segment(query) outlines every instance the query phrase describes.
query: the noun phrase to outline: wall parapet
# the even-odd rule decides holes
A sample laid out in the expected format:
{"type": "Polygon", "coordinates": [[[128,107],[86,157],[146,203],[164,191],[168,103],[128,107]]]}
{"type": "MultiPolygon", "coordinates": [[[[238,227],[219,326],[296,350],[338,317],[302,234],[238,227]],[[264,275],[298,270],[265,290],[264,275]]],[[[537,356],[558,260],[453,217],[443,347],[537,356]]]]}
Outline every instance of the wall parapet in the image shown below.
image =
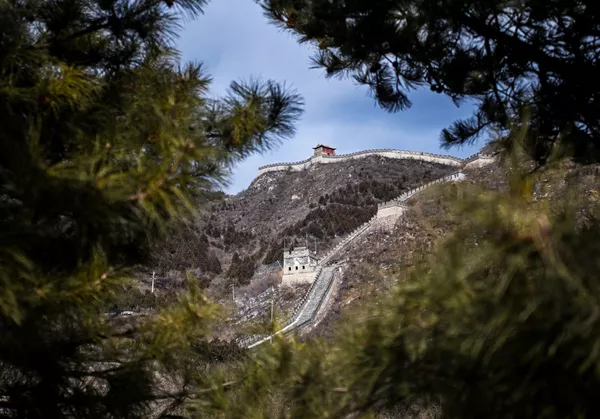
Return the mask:
{"type": "Polygon", "coordinates": [[[476,153],[463,159],[463,163],[468,163],[478,159],[487,159],[494,158],[494,155],[490,154],[482,153],[476,153]]]}
{"type": "MultiPolygon", "coordinates": [[[[259,172],[264,169],[274,167],[282,167],[286,168],[290,166],[295,166],[303,164],[310,162],[313,158],[315,156],[313,156],[301,161],[294,162],[274,163],[265,165],[258,168],[259,172]]],[[[282,169],[280,170],[284,170],[286,169],[282,169]]]]}
{"type": "Polygon", "coordinates": [[[305,160],[294,162],[274,163],[258,167],[258,172],[259,176],[266,172],[291,170],[296,171],[306,169],[317,163],[331,163],[351,160],[357,158],[371,156],[378,156],[401,159],[409,159],[427,161],[454,166],[463,166],[464,160],[460,158],[448,155],[444,155],[433,153],[391,149],[372,149],[370,150],[364,150],[347,154],[335,155],[320,155],[312,156],[305,160]]]}
{"type": "Polygon", "coordinates": [[[495,161],[495,156],[490,154],[478,154],[471,158],[466,159],[463,168],[466,169],[474,167],[482,167],[495,161]]]}

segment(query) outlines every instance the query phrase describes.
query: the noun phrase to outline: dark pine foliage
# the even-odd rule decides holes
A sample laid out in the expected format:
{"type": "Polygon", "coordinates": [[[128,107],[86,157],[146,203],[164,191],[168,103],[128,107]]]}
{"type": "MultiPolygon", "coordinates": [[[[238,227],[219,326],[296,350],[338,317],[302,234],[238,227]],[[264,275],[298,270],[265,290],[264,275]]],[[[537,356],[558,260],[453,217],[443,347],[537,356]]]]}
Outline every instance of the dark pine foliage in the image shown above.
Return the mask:
{"type": "Polygon", "coordinates": [[[249,284],[255,270],[255,261],[253,255],[242,257],[241,258],[237,252],[233,255],[231,262],[230,267],[226,275],[241,285],[245,285],[249,284]]]}
{"type": "Polygon", "coordinates": [[[374,216],[377,210],[375,206],[371,206],[363,207],[337,204],[333,204],[322,208],[318,208],[310,212],[304,220],[298,223],[295,229],[299,229],[301,235],[305,233],[321,239],[326,237],[343,236],[351,232],[374,216]]]}
{"type": "Polygon", "coordinates": [[[165,239],[155,244],[150,259],[151,265],[162,275],[171,270],[177,270],[184,271],[188,269],[196,268],[203,272],[218,274],[222,272],[221,264],[218,258],[210,248],[208,237],[192,225],[183,224],[177,226],[171,230],[165,239]]]}
{"type": "MultiPolygon", "coordinates": [[[[88,418],[165,416],[176,414],[196,386],[203,387],[203,376],[194,372],[203,357],[188,344],[208,337],[210,321],[218,316],[216,308],[199,293],[197,282],[190,278],[190,292],[177,295],[178,303],[161,308],[160,315],[142,316],[124,324],[109,317],[106,312],[130,286],[131,266],[145,258],[156,237],[168,230],[168,223],[193,215],[195,206],[221,194],[206,192],[223,182],[233,163],[253,153],[265,150],[293,134],[295,122],[303,110],[300,95],[274,82],[233,83],[225,98],[213,98],[208,91],[210,80],[199,63],[181,63],[172,45],[182,19],[200,15],[205,0],[31,0],[0,1],[0,416],[26,418],[88,418]]],[[[214,260],[207,269],[220,270],[214,260]]]]}
{"type": "Polygon", "coordinates": [[[477,107],[472,117],[456,122],[442,132],[442,144],[449,146],[472,142],[487,132],[498,131],[512,145],[510,129],[516,126],[527,126],[525,141],[527,152],[539,163],[545,163],[553,152],[571,154],[583,161],[597,161],[600,157],[600,31],[600,3],[594,0],[498,0],[494,1],[420,0],[353,1],[337,0],[259,0],[268,17],[279,26],[296,34],[300,42],[310,43],[315,47],[314,66],[325,69],[328,77],[351,77],[360,84],[365,85],[381,107],[390,112],[404,110],[411,105],[407,92],[417,87],[428,86],[433,91],[450,96],[457,104],[466,100],[475,101],[477,107]]]}

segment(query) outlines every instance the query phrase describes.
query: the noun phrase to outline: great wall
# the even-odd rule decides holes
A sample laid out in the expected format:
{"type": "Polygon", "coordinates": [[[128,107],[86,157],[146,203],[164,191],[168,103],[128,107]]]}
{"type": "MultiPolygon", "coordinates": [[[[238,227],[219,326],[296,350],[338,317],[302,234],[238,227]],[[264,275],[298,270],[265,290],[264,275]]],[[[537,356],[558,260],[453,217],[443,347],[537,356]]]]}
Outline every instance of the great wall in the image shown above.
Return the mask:
{"type": "MultiPolygon", "coordinates": [[[[426,156],[422,160],[431,161],[430,156],[454,162],[460,162],[461,171],[456,172],[420,186],[403,193],[395,199],[379,205],[377,214],[368,221],[349,234],[323,257],[319,260],[311,286],[286,320],[280,330],[270,336],[260,335],[247,336],[237,342],[242,346],[248,348],[253,348],[279,335],[286,335],[301,329],[314,320],[327,303],[326,299],[330,297],[329,292],[334,282],[334,273],[335,267],[331,266],[332,259],[352,242],[370,230],[376,228],[388,228],[394,225],[399,217],[406,211],[406,200],[436,184],[463,180],[466,176],[461,170],[477,167],[481,167],[491,163],[495,160],[494,156],[479,153],[464,159],[460,159],[450,156],[443,156],[424,153],[405,152],[397,150],[368,150],[368,151],[339,156],[326,156],[327,162],[338,161],[342,161],[354,158],[358,156],[379,155],[383,152],[411,153],[411,157],[402,158],[418,158],[418,156],[426,156]]],[[[267,171],[280,170],[289,170],[289,164],[274,164],[259,168],[259,175],[267,171]]],[[[316,158],[324,156],[314,156],[299,164],[306,168],[315,163],[316,158]]]]}
{"type": "Polygon", "coordinates": [[[335,163],[372,156],[378,156],[393,159],[412,159],[426,161],[457,167],[467,168],[474,164],[479,164],[492,157],[484,154],[476,154],[465,159],[460,158],[448,155],[440,155],[431,153],[389,149],[372,149],[346,154],[336,155],[316,154],[303,161],[284,163],[275,163],[259,167],[258,172],[258,176],[268,172],[289,170],[294,171],[298,171],[305,170],[316,164],[322,164],[335,163]]]}

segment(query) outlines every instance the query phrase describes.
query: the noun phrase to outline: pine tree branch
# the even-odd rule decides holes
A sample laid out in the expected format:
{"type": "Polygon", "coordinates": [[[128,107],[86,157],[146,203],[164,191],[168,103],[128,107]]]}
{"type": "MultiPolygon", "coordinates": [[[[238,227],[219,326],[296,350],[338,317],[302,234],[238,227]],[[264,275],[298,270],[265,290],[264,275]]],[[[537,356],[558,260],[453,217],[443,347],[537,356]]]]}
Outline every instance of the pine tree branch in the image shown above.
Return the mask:
{"type": "Polygon", "coordinates": [[[185,390],[180,392],[174,393],[170,393],[154,394],[143,400],[148,401],[153,401],[162,400],[177,399],[186,398],[193,399],[203,394],[205,394],[223,389],[226,389],[231,387],[239,381],[235,380],[233,381],[229,381],[222,384],[214,386],[209,388],[197,390],[185,390]]]}
{"type": "MultiPolygon", "coordinates": [[[[44,49],[62,44],[104,29],[108,29],[110,26],[110,19],[106,17],[98,20],[86,28],[71,34],[61,39],[55,39],[51,42],[43,44],[29,46],[27,49],[44,49]]],[[[135,18],[159,4],[163,0],[156,0],[152,1],[149,1],[147,5],[132,13],[132,14],[122,18],[122,20],[135,18]]]]}
{"type": "MultiPolygon", "coordinates": [[[[485,38],[490,38],[495,40],[500,44],[509,45],[518,53],[545,66],[559,74],[569,74],[572,70],[572,66],[561,59],[547,54],[542,50],[531,45],[515,36],[512,36],[494,27],[484,23],[479,19],[468,14],[459,13],[455,16],[457,21],[463,24],[476,34],[485,38]]],[[[585,71],[594,74],[598,71],[598,66],[591,65],[587,62],[582,62],[577,64],[579,69],[585,66],[585,71]]]]}
{"type": "Polygon", "coordinates": [[[18,403],[10,402],[8,397],[4,397],[0,396],[0,409],[5,409],[16,410],[23,406],[23,404],[22,403],[18,403]]]}
{"type": "MultiPolygon", "coordinates": [[[[65,375],[71,377],[81,378],[86,377],[91,377],[102,378],[108,375],[125,370],[124,364],[127,363],[121,363],[121,365],[117,367],[99,371],[77,371],[73,370],[65,371],[65,375]]],[[[110,362],[114,363],[119,361],[108,361],[104,360],[103,362],[110,362]]]]}

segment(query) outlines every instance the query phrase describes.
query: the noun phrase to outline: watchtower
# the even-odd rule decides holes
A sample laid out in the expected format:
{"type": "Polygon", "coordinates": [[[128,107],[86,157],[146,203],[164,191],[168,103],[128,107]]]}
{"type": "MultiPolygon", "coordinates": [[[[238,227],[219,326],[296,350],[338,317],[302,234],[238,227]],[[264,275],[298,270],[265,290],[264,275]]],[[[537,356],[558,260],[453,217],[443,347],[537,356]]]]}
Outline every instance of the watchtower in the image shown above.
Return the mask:
{"type": "Polygon", "coordinates": [[[319,144],[315,147],[313,147],[315,157],[316,156],[331,156],[335,155],[335,150],[337,150],[333,147],[321,144],[319,144]]]}
{"type": "Polygon", "coordinates": [[[315,270],[316,270],[318,261],[316,256],[316,252],[312,251],[306,247],[298,247],[292,250],[284,250],[283,279],[283,283],[289,285],[300,283],[310,283],[314,280],[315,270]]]}

